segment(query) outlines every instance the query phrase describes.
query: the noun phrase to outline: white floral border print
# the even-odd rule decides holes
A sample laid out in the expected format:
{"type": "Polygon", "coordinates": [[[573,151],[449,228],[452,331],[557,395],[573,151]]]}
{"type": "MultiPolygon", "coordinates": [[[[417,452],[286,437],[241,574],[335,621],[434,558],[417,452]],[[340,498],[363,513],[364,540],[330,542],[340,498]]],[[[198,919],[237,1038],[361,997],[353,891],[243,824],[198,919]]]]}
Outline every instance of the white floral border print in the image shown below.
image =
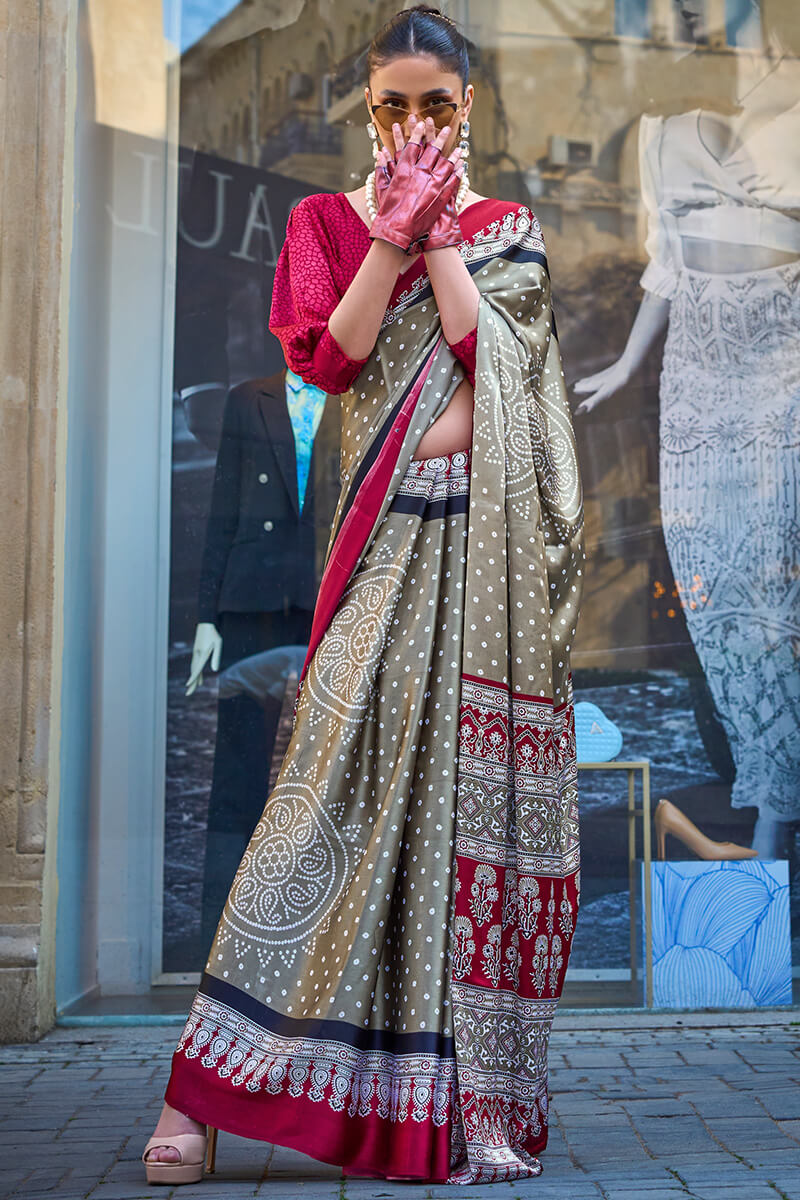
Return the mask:
{"type": "MultiPolygon", "coordinates": [[[[295,1098],[305,1095],[314,1101],[326,1103],[330,1109],[364,1117],[374,1115],[393,1122],[431,1120],[437,1128],[446,1124],[452,1109],[456,1079],[455,1059],[420,1050],[401,1053],[360,1047],[341,1037],[280,1034],[263,1023],[245,1018],[233,1008],[200,992],[196,997],[177,1048],[189,1059],[199,1058],[201,1065],[253,1093],[263,1089],[276,1095],[284,1091],[295,1098]]],[[[349,1027],[350,1035],[362,1032],[349,1027]]]]}

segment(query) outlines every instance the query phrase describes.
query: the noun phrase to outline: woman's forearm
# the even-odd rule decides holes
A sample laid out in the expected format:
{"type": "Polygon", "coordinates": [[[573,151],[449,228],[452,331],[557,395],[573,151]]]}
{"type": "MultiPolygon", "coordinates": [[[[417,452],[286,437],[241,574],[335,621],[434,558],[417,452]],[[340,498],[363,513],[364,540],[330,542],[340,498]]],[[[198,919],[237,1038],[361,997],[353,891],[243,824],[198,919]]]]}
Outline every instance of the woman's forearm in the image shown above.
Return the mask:
{"type": "Polygon", "coordinates": [[[632,374],[642,365],[650,348],[667,323],[671,301],[646,290],[633,323],[620,360],[632,374]]]}
{"type": "Polygon", "coordinates": [[[362,360],[370,355],[375,344],[391,294],[406,256],[401,248],[375,237],[354,278],[329,318],[328,327],[330,333],[346,355],[353,359],[362,360]]]}
{"type": "Polygon", "coordinates": [[[480,294],[466,266],[457,246],[448,246],[425,253],[427,271],[436,300],[445,339],[452,345],[460,341],[475,328],[477,323],[480,294]]]}

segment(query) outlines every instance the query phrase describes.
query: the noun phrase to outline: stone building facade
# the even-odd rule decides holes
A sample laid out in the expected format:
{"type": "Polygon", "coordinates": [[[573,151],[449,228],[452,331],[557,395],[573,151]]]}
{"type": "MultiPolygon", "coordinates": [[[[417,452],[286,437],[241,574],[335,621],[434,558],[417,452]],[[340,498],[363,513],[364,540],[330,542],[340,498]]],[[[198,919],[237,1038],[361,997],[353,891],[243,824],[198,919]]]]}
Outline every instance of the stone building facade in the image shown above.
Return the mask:
{"type": "Polygon", "coordinates": [[[0,1039],[36,1039],[54,1023],[56,872],[59,784],[61,604],[60,572],[63,535],[67,309],[65,291],[69,256],[71,191],[68,118],[70,110],[68,58],[75,28],[70,0],[45,0],[40,4],[9,0],[0,19],[0,124],[2,176],[0,211],[0,358],[2,366],[0,401],[0,493],[2,509],[0,608],[3,713],[0,738],[0,1039]]]}

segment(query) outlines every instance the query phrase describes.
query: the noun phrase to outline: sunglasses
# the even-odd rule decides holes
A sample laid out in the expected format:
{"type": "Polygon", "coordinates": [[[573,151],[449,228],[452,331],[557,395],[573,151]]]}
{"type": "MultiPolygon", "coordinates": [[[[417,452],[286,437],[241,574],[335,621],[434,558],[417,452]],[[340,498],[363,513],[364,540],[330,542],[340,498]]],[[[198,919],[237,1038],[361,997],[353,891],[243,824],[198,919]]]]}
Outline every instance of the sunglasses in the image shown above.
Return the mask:
{"type": "MultiPolygon", "coordinates": [[[[412,111],[400,105],[391,103],[384,103],[376,105],[371,105],[371,111],[377,123],[387,132],[391,132],[394,123],[398,122],[402,129],[406,126],[412,111]]],[[[418,116],[424,122],[429,115],[433,120],[436,129],[441,129],[452,122],[453,117],[461,107],[460,103],[439,101],[435,101],[419,111],[418,116]]]]}

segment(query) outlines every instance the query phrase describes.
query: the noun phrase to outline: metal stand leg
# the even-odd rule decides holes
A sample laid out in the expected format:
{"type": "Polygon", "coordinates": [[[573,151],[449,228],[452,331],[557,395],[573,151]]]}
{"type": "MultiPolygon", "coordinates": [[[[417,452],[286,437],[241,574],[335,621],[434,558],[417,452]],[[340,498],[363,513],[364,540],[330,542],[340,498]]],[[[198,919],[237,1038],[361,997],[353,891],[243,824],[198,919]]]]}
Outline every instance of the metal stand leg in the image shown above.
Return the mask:
{"type": "Polygon", "coordinates": [[[645,950],[645,1002],[647,1007],[653,1007],[653,981],[651,863],[651,816],[650,779],[649,760],[642,764],[643,823],[644,896],[645,950]]]}
{"type": "Polygon", "coordinates": [[[627,814],[628,836],[630,951],[631,986],[633,1002],[638,999],[638,961],[635,910],[635,894],[637,885],[635,867],[636,854],[635,803],[635,778],[633,769],[627,769],[627,776],[627,814]]]}

